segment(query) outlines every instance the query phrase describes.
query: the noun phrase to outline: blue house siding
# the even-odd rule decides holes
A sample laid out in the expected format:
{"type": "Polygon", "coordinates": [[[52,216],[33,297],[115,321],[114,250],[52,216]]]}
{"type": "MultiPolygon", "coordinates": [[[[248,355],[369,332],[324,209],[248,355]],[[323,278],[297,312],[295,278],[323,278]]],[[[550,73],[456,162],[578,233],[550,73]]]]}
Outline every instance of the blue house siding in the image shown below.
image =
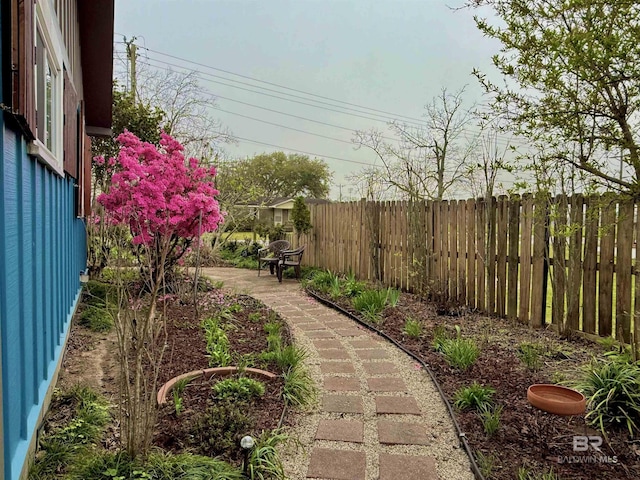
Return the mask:
{"type": "Polygon", "coordinates": [[[45,397],[54,377],[68,332],[71,318],[80,294],[79,272],[86,268],[86,234],[83,220],[75,217],[76,202],[73,179],[62,178],[49,170],[26,154],[27,146],[23,137],[0,119],[0,210],[3,214],[0,218],[0,317],[2,376],[2,405],[5,479],[19,479],[44,403],[45,397]]]}

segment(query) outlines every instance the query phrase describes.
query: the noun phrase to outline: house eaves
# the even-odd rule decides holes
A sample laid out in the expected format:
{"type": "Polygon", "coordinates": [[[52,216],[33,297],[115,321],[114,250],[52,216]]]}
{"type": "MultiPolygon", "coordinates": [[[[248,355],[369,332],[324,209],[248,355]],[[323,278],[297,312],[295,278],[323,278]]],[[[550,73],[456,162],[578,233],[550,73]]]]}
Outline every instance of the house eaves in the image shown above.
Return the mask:
{"type": "Polygon", "coordinates": [[[90,1],[78,1],[78,7],[81,53],[81,62],[84,90],[86,130],[89,135],[100,136],[110,136],[112,124],[113,66],[114,0],[92,0],[90,1]]]}

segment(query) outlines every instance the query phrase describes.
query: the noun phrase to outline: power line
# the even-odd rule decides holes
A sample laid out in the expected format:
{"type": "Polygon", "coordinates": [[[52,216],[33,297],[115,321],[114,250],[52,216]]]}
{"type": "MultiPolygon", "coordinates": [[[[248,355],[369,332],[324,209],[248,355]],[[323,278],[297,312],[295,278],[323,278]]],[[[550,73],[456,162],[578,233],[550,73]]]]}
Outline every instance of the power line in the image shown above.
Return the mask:
{"type": "MultiPolygon", "coordinates": [[[[266,111],[283,115],[298,119],[307,121],[323,125],[348,131],[354,134],[355,129],[330,123],[288,113],[273,109],[250,103],[227,97],[207,91],[208,92],[202,92],[212,97],[225,100],[243,105],[248,106],[266,111]]],[[[166,71],[172,71],[169,69],[160,67],[144,62],[137,62],[140,64],[162,69],[166,71]]],[[[383,136],[382,138],[393,141],[397,141],[397,139],[383,136]]]]}
{"type": "MultiPolygon", "coordinates": [[[[374,164],[337,157],[325,155],[320,154],[291,148],[259,141],[245,138],[234,135],[234,138],[250,143],[268,146],[279,149],[283,150],[287,150],[308,155],[340,161],[356,164],[368,166],[375,166],[374,164]]],[[[220,133],[219,131],[214,133],[220,133]]]]}
{"type": "MultiPolygon", "coordinates": [[[[255,88],[282,95],[285,95],[290,97],[307,101],[311,101],[319,104],[342,109],[368,115],[383,117],[385,124],[391,120],[397,120],[379,114],[355,109],[317,100],[311,99],[298,95],[288,93],[284,93],[274,89],[255,85],[206,72],[204,72],[156,58],[147,56],[147,59],[178,68],[190,70],[209,77],[216,78],[255,88]]],[[[213,83],[216,83],[234,88],[272,97],[286,100],[287,101],[308,105],[307,103],[299,102],[289,99],[266,94],[259,91],[251,90],[234,85],[213,80],[207,80],[213,83]]],[[[423,123],[413,123],[411,124],[423,126],[423,123]]]]}
{"type": "MultiPolygon", "coordinates": [[[[323,106],[292,99],[280,96],[249,89],[235,85],[210,79],[205,79],[206,81],[241,90],[289,102],[329,111],[345,115],[348,115],[372,121],[388,124],[391,119],[387,118],[376,118],[358,114],[356,113],[345,112],[323,106]]],[[[148,61],[153,61],[167,64],[168,65],[193,71],[202,75],[211,75],[206,73],[191,69],[152,58],[147,58],[148,61]]],[[[413,124],[416,126],[425,126],[420,124],[413,124]]],[[[344,107],[335,106],[339,109],[344,107]]],[[[150,64],[150,66],[158,66],[156,65],[150,64]]]]}
{"type": "MultiPolygon", "coordinates": [[[[323,125],[348,131],[355,133],[356,129],[320,121],[296,115],[269,108],[227,97],[209,92],[204,92],[211,96],[217,98],[248,106],[298,119],[307,121],[323,125]]],[[[166,71],[173,71],[169,68],[146,62],[138,62],[141,64],[166,71]]],[[[496,141],[504,146],[510,145],[517,142],[507,140],[499,139],[496,141]]],[[[380,138],[391,141],[398,141],[398,138],[394,138],[382,135],[381,134],[380,138]]],[[[195,73],[203,73],[196,70],[192,70],[187,67],[172,65],[195,73]]],[[[471,132],[472,137],[465,133],[463,136],[468,140],[472,139],[474,134],[471,132]]],[[[345,112],[337,112],[339,113],[343,113],[347,115],[353,115],[345,112]]],[[[292,128],[287,126],[278,125],[284,128],[292,128]]],[[[228,113],[235,114],[234,112],[226,112],[228,113]]],[[[211,81],[205,78],[205,81],[211,81]]],[[[316,107],[320,109],[324,107],[316,107]]],[[[218,82],[212,81],[216,83],[222,83],[218,82]]],[[[165,61],[160,63],[166,63],[165,61]]],[[[254,93],[260,93],[259,91],[254,93]]],[[[253,120],[262,121],[255,119],[253,120]]]]}
{"type": "Polygon", "coordinates": [[[319,137],[352,145],[353,146],[353,142],[337,138],[311,132],[287,126],[256,118],[238,113],[222,109],[217,107],[212,107],[216,110],[233,115],[239,116],[248,119],[271,125],[295,131],[302,133],[319,137]]]}
{"type": "MultiPolygon", "coordinates": [[[[218,68],[205,64],[162,52],[146,47],[140,46],[140,48],[150,52],[209,69],[221,72],[284,89],[327,100],[337,103],[353,106],[374,112],[379,112],[394,117],[407,119],[412,121],[404,123],[412,123],[417,126],[424,126],[424,119],[420,119],[413,117],[385,111],[348,102],[320,95],[252,77],[245,75],[218,68]]],[[[270,91],[274,90],[248,84],[234,80],[195,70],[182,66],[173,64],[153,57],[152,60],[196,72],[202,74],[224,79],[228,81],[240,83],[257,88],[261,88],[270,91]]],[[[525,144],[527,143],[514,139],[504,141],[511,144],[516,143],[525,144]]],[[[276,92],[285,95],[293,96],[297,98],[305,98],[281,92],[276,92]]],[[[466,130],[473,134],[481,133],[468,128],[466,130]]],[[[382,115],[365,112],[359,112],[373,115],[382,116],[382,115]]],[[[349,109],[346,107],[342,107],[335,105],[331,105],[338,108],[349,109]]],[[[376,121],[383,121],[367,117],[365,118],[376,121]]],[[[343,112],[336,112],[348,115],[350,114],[343,112]]],[[[310,101],[316,101],[314,99],[305,99],[310,101]]],[[[285,99],[284,100],[293,102],[293,100],[285,99]]],[[[318,108],[322,108],[314,105],[310,105],[318,108]]],[[[327,104],[326,103],[317,101],[315,102],[327,104]]],[[[253,91],[253,93],[263,93],[253,91]]],[[[334,110],[326,109],[332,111],[334,110]]]]}
{"type": "Polygon", "coordinates": [[[341,103],[355,107],[385,114],[393,117],[404,118],[422,123],[422,120],[416,118],[377,109],[356,104],[341,100],[312,93],[286,86],[237,73],[222,69],[169,54],[145,47],[140,47],[150,52],[188,63],[196,65],[213,70],[218,71],[268,85],[318,98],[331,101],[337,103],[341,103]]]}

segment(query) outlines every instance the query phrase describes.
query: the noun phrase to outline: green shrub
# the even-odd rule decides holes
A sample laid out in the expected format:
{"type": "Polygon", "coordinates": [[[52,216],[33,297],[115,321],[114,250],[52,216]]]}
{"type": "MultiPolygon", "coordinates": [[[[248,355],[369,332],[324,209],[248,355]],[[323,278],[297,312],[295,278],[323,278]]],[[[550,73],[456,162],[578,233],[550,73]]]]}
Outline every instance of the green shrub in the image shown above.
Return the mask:
{"type": "Polygon", "coordinates": [[[237,379],[225,379],[213,385],[212,389],[216,397],[220,399],[230,399],[236,401],[240,400],[241,401],[248,400],[254,397],[261,397],[265,392],[265,386],[262,382],[246,377],[242,377],[237,379]]]}
{"type": "Polygon", "coordinates": [[[250,480],[265,480],[269,479],[278,480],[283,480],[287,478],[285,474],[283,466],[278,453],[278,446],[288,440],[288,436],[277,431],[265,432],[255,440],[256,442],[250,453],[246,467],[247,474],[250,480]]]}
{"type": "Polygon", "coordinates": [[[451,337],[447,333],[446,328],[442,325],[438,325],[434,327],[433,333],[434,339],[433,337],[432,345],[435,351],[443,353],[444,345],[451,337]]]}
{"type": "Polygon", "coordinates": [[[282,371],[286,371],[291,367],[297,367],[308,355],[307,351],[302,348],[295,345],[288,345],[288,346],[280,348],[276,350],[267,352],[262,352],[260,356],[262,360],[270,362],[271,361],[275,362],[282,371]]]}
{"type": "Polygon", "coordinates": [[[316,272],[312,277],[309,282],[310,286],[316,290],[322,293],[328,293],[333,283],[337,276],[328,270],[316,272]]]}
{"type": "Polygon", "coordinates": [[[196,417],[192,431],[192,445],[205,455],[214,456],[222,454],[229,450],[238,450],[238,440],[252,428],[252,420],[244,413],[245,405],[241,402],[224,400],[218,402],[196,417]]]}
{"type": "Polygon", "coordinates": [[[587,397],[588,412],[585,418],[590,424],[599,428],[605,436],[607,427],[625,426],[632,436],[637,433],[640,420],[640,365],[636,363],[631,363],[622,358],[613,357],[613,359],[601,360],[595,360],[589,365],[584,368],[584,377],[576,387],[587,397]]]}
{"type": "Polygon", "coordinates": [[[486,405],[491,403],[492,396],[496,392],[493,388],[481,385],[476,382],[467,387],[464,387],[455,392],[454,397],[454,406],[461,410],[472,408],[478,409],[486,405]]]}
{"type": "Polygon", "coordinates": [[[553,469],[546,471],[542,473],[532,473],[528,468],[524,467],[519,467],[517,475],[517,480],[560,480],[559,476],[553,472],[553,469]]]}
{"type": "Polygon", "coordinates": [[[379,323],[379,314],[384,310],[387,300],[387,290],[366,290],[359,295],[353,298],[353,305],[355,309],[363,314],[367,318],[375,323],[379,323]]]}
{"type": "Polygon", "coordinates": [[[473,339],[459,338],[445,340],[442,344],[442,352],[449,364],[464,371],[475,362],[479,355],[480,351],[473,339]]]}
{"type": "Polygon", "coordinates": [[[403,330],[404,334],[411,338],[419,339],[423,332],[422,323],[418,320],[410,318],[408,318],[405,323],[403,330]]]}
{"type": "Polygon", "coordinates": [[[287,403],[291,404],[298,407],[305,407],[314,403],[317,392],[314,383],[307,370],[300,365],[296,365],[287,369],[283,375],[284,380],[283,397],[287,403]]]}
{"type": "Polygon", "coordinates": [[[241,480],[245,478],[239,470],[225,462],[217,459],[188,453],[179,454],[165,453],[151,453],[145,465],[144,471],[150,479],[157,480],[172,480],[176,479],[187,480],[241,480]]]}
{"type": "Polygon", "coordinates": [[[398,303],[401,294],[400,290],[390,287],[386,290],[386,302],[392,307],[396,307],[398,303]]]}
{"type": "Polygon", "coordinates": [[[90,305],[85,308],[82,312],[79,319],[79,324],[86,327],[95,332],[105,332],[110,330],[113,326],[113,319],[107,308],[90,305]]]}
{"type": "Polygon", "coordinates": [[[343,292],[345,296],[350,298],[355,297],[359,295],[366,290],[366,285],[364,282],[356,280],[354,272],[350,271],[346,276],[344,281],[343,288],[343,292]]]}
{"type": "Polygon", "coordinates": [[[339,276],[338,278],[337,276],[333,278],[328,292],[330,296],[333,300],[336,300],[343,296],[342,287],[342,281],[341,283],[339,276]]]}
{"type": "Polygon", "coordinates": [[[40,440],[40,449],[36,455],[35,461],[29,472],[29,479],[34,480],[51,480],[59,478],[60,472],[66,471],[67,467],[76,463],[76,457],[84,457],[93,444],[99,442],[104,432],[104,428],[110,419],[109,408],[106,400],[88,387],[76,387],[65,393],[55,393],[53,399],[52,410],[72,409],[74,415],[65,426],[58,426],[45,433],[40,440]]]}
{"type": "Polygon", "coordinates": [[[256,323],[260,321],[262,317],[260,313],[261,312],[253,312],[255,313],[250,313],[248,316],[248,320],[252,322],[256,323]]]}
{"type": "Polygon", "coordinates": [[[66,478],[70,480],[127,480],[137,478],[142,478],[138,475],[134,476],[134,471],[137,471],[133,463],[125,452],[110,452],[104,451],[94,451],[90,454],[76,457],[74,464],[71,466],[70,473],[66,478]]]}
{"type": "Polygon", "coordinates": [[[209,358],[209,363],[211,367],[228,366],[231,361],[231,355],[229,349],[229,341],[225,331],[221,328],[219,318],[211,317],[204,320],[202,323],[205,333],[206,348],[209,358]]]}
{"type": "Polygon", "coordinates": [[[479,451],[475,452],[476,462],[484,478],[490,478],[497,461],[498,460],[494,454],[486,455],[479,451]]]}
{"type": "Polygon", "coordinates": [[[95,280],[91,280],[84,285],[84,302],[90,305],[103,307],[109,305],[107,304],[117,302],[117,291],[115,285],[95,280]]]}
{"type": "Polygon", "coordinates": [[[483,426],[485,433],[489,436],[495,435],[500,426],[500,417],[502,412],[503,406],[493,406],[489,404],[483,404],[479,409],[479,413],[483,426]]]}
{"type": "Polygon", "coordinates": [[[264,331],[269,335],[273,334],[280,335],[280,333],[282,329],[282,324],[279,322],[275,321],[270,321],[264,325],[264,331]]]}
{"type": "Polygon", "coordinates": [[[518,350],[518,356],[528,369],[532,371],[538,371],[542,366],[542,358],[541,358],[544,348],[542,345],[533,343],[524,342],[519,345],[518,350]]]}

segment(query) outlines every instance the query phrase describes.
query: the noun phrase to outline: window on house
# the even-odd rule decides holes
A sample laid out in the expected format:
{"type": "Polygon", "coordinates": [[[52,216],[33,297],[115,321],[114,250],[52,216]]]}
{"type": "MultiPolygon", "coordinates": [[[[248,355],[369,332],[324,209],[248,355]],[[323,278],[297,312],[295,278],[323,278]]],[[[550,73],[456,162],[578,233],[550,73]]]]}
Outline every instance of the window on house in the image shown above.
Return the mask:
{"type": "Polygon", "coordinates": [[[29,151],[62,175],[63,171],[63,111],[63,90],[61,54],[64,50],[59,40],[59,35],[55,35],[53,29],[58,27],[57,22],[52,21],[55,17],[48,2],[38,2],[36,6],[35,39],[35,57],[34,80],[36,120],[35,131],[36,138],[29,147],[29,151]]]}

